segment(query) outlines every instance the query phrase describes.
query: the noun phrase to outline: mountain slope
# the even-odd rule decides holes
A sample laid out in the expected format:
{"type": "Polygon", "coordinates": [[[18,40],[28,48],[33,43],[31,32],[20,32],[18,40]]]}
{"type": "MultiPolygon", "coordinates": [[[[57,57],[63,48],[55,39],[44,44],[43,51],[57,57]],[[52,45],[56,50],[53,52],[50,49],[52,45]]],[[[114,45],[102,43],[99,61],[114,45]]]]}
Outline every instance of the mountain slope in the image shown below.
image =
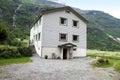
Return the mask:
{"type": "MultiPolygon", "coordinates": [[[[0,23],[7,25],[11,30],[12,28],[11,32],[14,37],[21,38],[26,38],[24,37],[29,36],[29,32],[30,26],[34,20],[38,15],[41,10],[48,9],[61,6],[65,6],[63,5],[58,3],[52,2],[45,0],[0,0],[0,23]],[[18,5],[22,5],[16,12],[14,11],[20,6],[18,5]],[[16,28],[13,26],[13,22],[15,22],[16,28]],[[14,14],[15,16],[15,21],[13,18],[14,14]]],[[[108,50],[120,50],[120,20],[115,18],[112,16],[101,11],[89,11],[85,10],[75,9],[76,11],[85,17],[89,21],[87,33],[88,34],[87,39],[88,48],[91,49],[108,50]]]]}

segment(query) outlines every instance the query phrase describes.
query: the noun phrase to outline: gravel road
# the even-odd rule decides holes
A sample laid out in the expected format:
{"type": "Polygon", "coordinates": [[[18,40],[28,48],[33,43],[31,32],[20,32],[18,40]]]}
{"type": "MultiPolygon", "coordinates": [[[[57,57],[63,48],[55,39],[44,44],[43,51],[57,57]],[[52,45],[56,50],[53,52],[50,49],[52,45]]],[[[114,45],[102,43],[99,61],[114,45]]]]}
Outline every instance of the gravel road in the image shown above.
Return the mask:
{"type": "Polygon", "coordinates": [[[4,66],[0,66],[0,80],[120,80],[120,73],[118,73],[112,68],[96,68],[91,66],[90,63],[94,60],[90,58],[82,58],[70,60],[61,60],[41,59],[38,55],[34,55],[34,56],[30,58],[34,61],[30,63],[20,64],[15,64],[4,66]]]}

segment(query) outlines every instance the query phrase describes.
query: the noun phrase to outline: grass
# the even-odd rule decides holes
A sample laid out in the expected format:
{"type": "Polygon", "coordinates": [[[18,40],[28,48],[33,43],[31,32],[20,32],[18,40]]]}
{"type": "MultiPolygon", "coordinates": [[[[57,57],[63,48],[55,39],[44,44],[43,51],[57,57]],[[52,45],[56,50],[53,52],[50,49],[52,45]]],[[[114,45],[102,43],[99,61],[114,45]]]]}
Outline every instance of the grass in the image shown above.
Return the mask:
{"type": "Polygon", "coordinates": [[[23,58],[19,58],[7,59],[0,59],[0,66],[12,64],[16,64],[23,63],[32,62],[32,60],[28,57],[21,57],[23,58]]]}
{"type": "Polygon", "coordinates": [[[100,67],[105,68],[112,67],[116,69],[114,70],[118,70],[116,71],[120,72],[120,52],[116,51],[117,52],[113,51],[115,52],[109,51],[105,51],[91,50],[87,50],[87,56],[89,56],[93,58],[97,58],[95,57],[99,56],[106,60],[106,59],[110,62],[107,64],[101,64],[93,63],[92,65],[96,67],[100,67]]]}

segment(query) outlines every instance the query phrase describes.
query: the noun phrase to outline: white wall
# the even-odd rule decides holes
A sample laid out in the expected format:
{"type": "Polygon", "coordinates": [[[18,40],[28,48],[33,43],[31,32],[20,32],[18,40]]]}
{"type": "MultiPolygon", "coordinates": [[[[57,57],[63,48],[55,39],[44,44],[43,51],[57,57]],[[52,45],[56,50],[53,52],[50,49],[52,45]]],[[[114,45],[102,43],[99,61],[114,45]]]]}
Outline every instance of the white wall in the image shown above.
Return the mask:
{"type": "Polygon", "coordinates": [[[65,11],[58,11],[60,12],[56,12],[43,15],[41,19],[38,21],[41,22],[39,25],[35,25],[31,30],[31,35],[30,39],[32,40],[33,39],[32,35],[37,34],[39,32],[41,32],[41,41],[35,41],[34,44],[37,52],[40,56],[45,57],[43,56],[48,55],[50,59],[52,54],[53,53],[57,53],[55,54],[60,55],[60,51],[58,47],[58,45],[64,44],[67,43],[72,43],[76,45],[77,45],[77,51],[74,51],[73,57],[74,56],[86,56],[86,23],[84,22],[79,18],[72,13],[65,13],[65,11]],[[67,33],[68,39],[68,41],[67,42],[63,42],[59,41],[59,33],[67,33]],[[67,18],[68,20],[67,26],[60,25],[60,17],[67,18]],[[73,42],[72,39],[72,35],[79,35],[79,42],[73,42]],[[74,24],[72,24],[73,22],[71,21],[75,20],[79,21],[79,26],[80,27],[76,28],[72,26],[74,24]]]}
{"type": "Polygon", "coordinates": [[[70,42],[71,43],[76,44],[79,48],[82,47],[80,48],[86,47],[86,24],[72,13],[68,14],[70,13],[65,13],[64,11],[60,11],[60,12],[49,13],[49,14],[44,15],[43,30],[43,35],[46,35],[44,36],[43,37],[43,46],[57,46],[66,42],[60,42],[59,39],[59,33],[67,33],[68,35],[68,41],[66,43],[70,42]],[[68,24],[69,25],[65,26],[60,25],[60,17],[64,17],[68,19],[68,24]],[[79,28],[72,27],[72,20],[76,20],[79,21],[79,28]],[[72,42],[72,35],[79,35],[79,41],[78,43],[74,42],[72,42]]]}
{"type": "Polygon", "coordinates": [[[42,28],[43,19],[42,16],[40,20],[38,20],[38,22],[31,28],[30,37],[30,41],[34,40],[33,41],[33,45],[35,46],[35,49],[39,56],[43,55],[42,54],[41,52],[42,48],[42,28]],[[35,35],[36,37],[36,33],[37,34],[40,33],[41,35],[40,36],[40,40],[35,40],[37,39],[33,36],[35,35]]]}
{"type": "Polygon", "coordinates": [[[48,55],[48,58],[52,58],[52,53],[55,53],[57,58],[59,55],[60,57],[60,49],[57,47],[42,47],[42,54],[43,52],[42,56],[44,59],[45,55],[48,55]]]}
{"type": "Polygon", "coordinates": [[[76,52],[78,52],[74,55],[77,55],[77,53],[82,56],[85,56],[86,54],[86,23],[84,22],[79,18],[72,13],[68,14],[70,13],[65,13],[65,11],[61,11],[57,12],[51,13],[44,15],[43,22],[44,20],[43,25],[43,41],[42,43],[44,44],[41,44],[45,47],[57,47],[59,45],[67,43],[72,43],[78,46],[76,47],[79,48],[76,52]],[[67,33],[68,37],[68,41],[67,42],[63,42],[59,41],[59,33],[67,33]],[[68,23],[67,26],[60,25],[60,17],[66,18],[68,19],[68,23]],[[72,35],[79,35],[79,42],[73,42],[72,39],[72,35]],[[79,21],[79,27],[77,28],[73,27],[72,20],[76,20],[79,21]]]}

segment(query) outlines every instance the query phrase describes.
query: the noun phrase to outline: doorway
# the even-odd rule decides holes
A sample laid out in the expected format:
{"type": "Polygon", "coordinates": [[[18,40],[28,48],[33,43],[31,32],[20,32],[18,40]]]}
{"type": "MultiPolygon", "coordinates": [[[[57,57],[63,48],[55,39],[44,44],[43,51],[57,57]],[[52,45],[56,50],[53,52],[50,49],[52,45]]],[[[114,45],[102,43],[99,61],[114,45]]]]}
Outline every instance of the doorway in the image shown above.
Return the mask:
{"type": "Polygon", "coordinates": [[[63,59],[67,59],[67,48],[63,48],[63,59]]]}

